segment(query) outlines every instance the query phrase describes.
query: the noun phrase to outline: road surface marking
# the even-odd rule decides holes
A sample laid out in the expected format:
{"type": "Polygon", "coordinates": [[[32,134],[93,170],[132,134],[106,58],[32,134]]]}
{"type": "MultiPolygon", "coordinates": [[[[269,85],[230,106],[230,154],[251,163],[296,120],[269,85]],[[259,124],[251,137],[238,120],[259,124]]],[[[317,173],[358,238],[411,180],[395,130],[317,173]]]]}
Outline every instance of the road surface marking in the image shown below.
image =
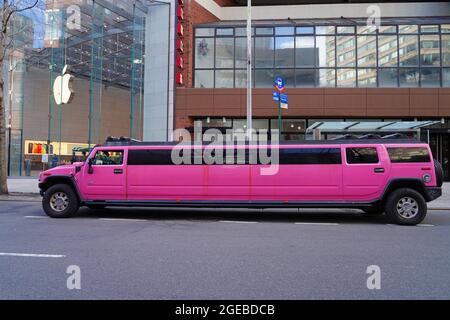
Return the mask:
{"type": "Polygon", "coordinates": [[[111,218],[101,218],[98,220],[107,221],[133,221],[144,222],[149,220],[141,219],[127,219],[111,218]]]}
{"type": "Polygon", "coordinates": [[[224,221],[220,221],[218,222],[225,223],[230,223],[245,224],[255,224],[259,222],[249,221],[230,221],[222,220],[224,221]]]}
{"type": "Polygon", "coordinates": [[[302,222],[298,222],[294,224],[299,225],[317,225],[332,226],[336,226],[340,224],[336,223],[314,223],[302,222]]]}
{"type": "Polygon", "coordinates": [[[6,253],[0,252],[0,256],[6,256],[25,257],[29,257],[48,258],[63,258],[67,256],[63,255],[45,254],[39,254],[21,253],[6,253]]]}
{"type": "Polygon", "coordinates": [[[418,224],[417,227],[434,227],[434,225],[430,224],[418,224]]]}
{"type": "Polygon", "coordinates": [[[49,219],[49,217],[45,216],[26,216],[23,218],[34,219],[49,219]]]}

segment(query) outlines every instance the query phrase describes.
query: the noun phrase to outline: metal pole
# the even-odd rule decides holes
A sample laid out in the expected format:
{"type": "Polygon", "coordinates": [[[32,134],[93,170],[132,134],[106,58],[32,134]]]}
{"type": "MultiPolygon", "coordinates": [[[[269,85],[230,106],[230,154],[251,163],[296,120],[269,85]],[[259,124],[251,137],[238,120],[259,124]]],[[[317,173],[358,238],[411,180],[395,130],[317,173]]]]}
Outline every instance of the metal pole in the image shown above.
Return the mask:
{"type": "Polygon", "coordinates": [[[248,141],[252,141],[252,33],[251,24],[252,16],[251,10],[252,4],[251,0],[247,0],[247,135],[248,141]]]}
{"type": "Polygon", "coordinates": [[[283,140],[282,139],[282,114],[281,101],[281,97],[280,95],[278,102],[278,118],[279,136],[279,141],[283,140]]]}

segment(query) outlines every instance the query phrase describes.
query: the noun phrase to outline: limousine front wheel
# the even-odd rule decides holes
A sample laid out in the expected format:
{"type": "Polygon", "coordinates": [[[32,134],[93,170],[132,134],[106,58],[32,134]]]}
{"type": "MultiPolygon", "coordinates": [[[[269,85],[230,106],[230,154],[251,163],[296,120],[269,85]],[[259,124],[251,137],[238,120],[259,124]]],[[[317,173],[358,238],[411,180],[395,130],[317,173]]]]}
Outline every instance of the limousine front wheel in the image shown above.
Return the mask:
{"type": "Polygon", "coordinates": [[[79,206],[78,200],[76,195],[72,188],[68,185],[64,184],[58,184],[49,188],[45,193],[43,197],[43,208],[47,215],[53,218],[65,218],[73,216],[78,210],[79,206]]]}
{"type": "Polygon", "coordinates": [[[416,225],[423,221],[427,213],[427,207],[425,199],[420,193],[415,190],[407,188],[401,188],[393,191],[387,199],[385,206],[386,216],[394,223],[402,225],[416,225]]]}

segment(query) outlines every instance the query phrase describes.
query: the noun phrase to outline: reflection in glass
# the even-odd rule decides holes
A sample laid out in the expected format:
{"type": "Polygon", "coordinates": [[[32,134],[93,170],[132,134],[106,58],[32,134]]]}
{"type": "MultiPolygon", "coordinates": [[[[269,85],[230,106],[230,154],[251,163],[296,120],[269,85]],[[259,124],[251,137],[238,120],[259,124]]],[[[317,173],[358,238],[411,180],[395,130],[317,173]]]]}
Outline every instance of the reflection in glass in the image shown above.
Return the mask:
{"type": "Polygon", "coordinates": [[[292,88],[295,86],[295,82],[294,69],[277,69],[276,71],[275,69],[274,77],[280,76],[284,79],[286,88],[292,88]]]}
{"type": "Polygon", "coordinates": [[[418,66],[419,62],[418,36],[414,35],[399,35],[399,62],[400,66],[418,66]]]}
{"type": "Polygon", "coordinates": [[[379,63],[378,61],[380,67],[393,66],[397,66],[398,61],[397,60],[398,55],[397,46],[397,36],[378,36],[378,57],[379,63]]]}
{"type": "Polygon", "coordinates": [[[255,70],[255,87],[260,88],[268,88],[273,87],[274,76],[273,71],[272,69],[268,70],[255,70]]]}
{"type": "Polygon", "coordinates": [[[213,88],[214,86],[214,80],[213,78],[214,74],[213,70],[196,70],[195,73],[195,87],[198,88],[213,88]]]}
{"type": "Polygon", "coordinates": [[[435,33],[439,32],[439,26],[437,25],[422,25],[421,28],[421,33],[435,33]]]}
{"type": "Polygon", "coordinates": [[[306,37],[296,37],[296,47],[295,52],[296,66],[300,67],[310,67],[315,66],[317,51],[314,44],[314,37],[304,36],[306,37]]]}
{"type": "Polygon", "coordinates": [[[355,26],[338,26],[337,28],[337,32],[338,34],[349,33],[355,33],[355,26]]]}
{"type": "Polygon", "coordinates": [[[404,33],[402,34],[409,33],[418,33],[418,26],[416,25],[399,25],[399,33],[404,33]]]}
{"type": "Polygon", "coordinates": [[[295,78],[296,76],[296,87],[315,87],[316,85],[316,78],[317,78],[315,69],[298,69],[297,68],[295,78]]]}
{"type": "Polygon", "coordinates": [[[294,33],[294,27],[276,27],[275,30],[275,34],[278,35],[293,35],[294,33]]]}
{"type": "Polygon", "coordinates": [[[358,36],[358,47],[357,51],[358,55],[358,67],[376,67],[377,63],[376,58],[377,53],[376,44],[376,36],[358,36]]]}
{"type": "Polygon", "coordinates": [[[442,35],[442,65],[445,66],[450,66],[450,35],[442,35]]]}
{"type": "Polygon", "coordinates": [[[232,70],[216,70],[215,75],[215,87],[218,88],[233,88],[234,86],[234,71],[232,70]]]}
{"type": "Polygon", "coordinates": [[[376,69],[358,69],[358,87],[376,87],[377,85],[377,74],[376,69]]]}
{"type": "Polygon", "coordinates": [[[256,31],[256,35],[273,35],[273,28],[269,27],[257,27],[255,33],[256,31]]]}
{"type": "Polygon", "coordinates": [[[438,66],[440,63],[440,49],[439,36],[435,35],[424,35],[420,37],[421,60],[421,64],[427,66],[438,66]]]}
{"type": "Polygon", "coordinates": [[[335,26],[316,26],[316,34],[321,35],[331,35],[335,33],[335,26]]]}
{"type": "Polygon", "coordinates": [[[217,38],[216,41],[216,62],[215,67],[218,68],[233,68],[234,64],[234,39],[232,38],[217,38]]]}
{"type": "Polygon", "coordinates": [[[273,67],[274,61],[274,37],[255,37],[255,67],[258,68],[273,67]]]}
{"type": "Polygon", "coordinates": [[[379,69],[378,75],[379,87],[398,87],[398,78],[397,69],[393,68],[389,68],[385,69],[379,69]]]}
{"type": "Polygon", "coordinates": [[[420,74],[418,69],[414,68],[401,68],[399,71],[399,75],[400,87],[418,87],[419,85],[419,80],[420,74]]]}
{"type": "Polygon", "coordinates": [[[214,28],[196,28],[195,33],[196,36],[199,37],[205,37],[214,36],[214,28]]]}
{"type": "Polygon", "coordinates": [[[338,69],[337,72],[337,87],[355,87],[356,85],[356,70],[354,69],[338,69]]]}
{"type": "Polygon", "coordinates": [[[314,27],[297,27],[296,29],[296,33],[299,34],[314,34],[314,27]]]}
{"type": "Polygon", "coordinates": [[[214,38],[197,38],[195,42],[195,64],[196,68],[214,68],[214,38]]]}
{"type": "Polygon", "coordinates": [[[216,30],[217,36],[233,36],[234,34],[234,29],[232,28],[217,28],[216,30]]]}
{"type": "Polygon", "coordinates": [[[439,87],[440,85],[440,69],[438,68],[425,68],[421,69],[421,86],[424,87],[439,87]]]}
{"type": "Polygon", "coordinates": [[[355,36],[338,36],[336,41],[337,67],[355,67],[355,56],[356,58],[355,51],[356,50],[355,43],[355,36]]]}
{"type": "Polygon", "coordinates": [[[277,37],[275,41],[275,67],[294,67],[295,51],[295,37],[277,37]]]}
{"type": "MultiPolygon", "coordinates": [[[[235,63],[236,68],[246,68],[247,64],[247,39],[245,38],[236,38],[235,41],[235,63]]],[[[254,37],[252,40],[252,56],[254,56],[254,37]]],[[[254,60],[253,58],[252,63],[254,66],[254,60]]]]}
{"type": "Polygon", "coordinates": [[[245,69],[241,70],[240,68],[239,70],[235,70],[235,87],[238,88],[245,88],[247,85],[247,70],[245,69]]]}
{"type": "Polygon", "coordinates": [[[444,68],[443,71],[443,87],[450,87],[450,68],[444,68]]]}
{"type": "Polygon", "coordinates": [[[335,36],[317,36],[316,39],[316,47],[318,58],[318,67],[335,67],[335,36]]]}
{"type": "Polygon", "coordinates": [[[319,69],[318,72],[319,83],[319,87],[335,87],[336,82],[335,77],[336,76],[335,69],[319,69]]]}

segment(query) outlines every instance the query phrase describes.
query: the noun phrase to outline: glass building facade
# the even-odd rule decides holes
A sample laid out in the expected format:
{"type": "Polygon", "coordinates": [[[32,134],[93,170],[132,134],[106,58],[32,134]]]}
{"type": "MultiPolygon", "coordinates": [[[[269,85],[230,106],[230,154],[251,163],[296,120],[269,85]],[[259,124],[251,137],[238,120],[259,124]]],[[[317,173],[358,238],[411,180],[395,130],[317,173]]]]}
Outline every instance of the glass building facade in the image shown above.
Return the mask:
{"type": "Polygon", "coordinates": [[[146,1],[114,0],[39,0],[35,7],[16,14],[11,23],[11,44],[7,52],[4,71],[6,120],[8,151],[9,175],[15,176],[24,174],[26,165],[30,166],[32,175],[49,166],[66,163],[71,160],[73,148],[87,148],[103,141],[108,135],[127,136],[142,139],[144,66],[145,60],[145,28],[149,7],[146,1]],[[64,67],[73,78],[71,84],[73,95],[68,104],[57,104],[58,87],[54,84],[63,76],[64,67]]]}
{"type": "MultiPolygon", "coordinates": [[[[377,29],[358,24],[314,25],[279,25],[274,26],[258,25],[253,28],[253,50],[254,88],[272,88],[274,76],[283,76],[287,87],[358,87],[365,88],[376,87],[399,88],[430,87],[450,87],[450,20],[444,23],[418,21],[414,25],[409,21],[391,21],[377,29]]],[[[219,24],[214,26],[198,26],[195,30],[195,59],[194,86],[198,88],[241,88],[246,86],[246,67],[247,53],[246,30],[244,26],[231,26],[219,24]]]]}

